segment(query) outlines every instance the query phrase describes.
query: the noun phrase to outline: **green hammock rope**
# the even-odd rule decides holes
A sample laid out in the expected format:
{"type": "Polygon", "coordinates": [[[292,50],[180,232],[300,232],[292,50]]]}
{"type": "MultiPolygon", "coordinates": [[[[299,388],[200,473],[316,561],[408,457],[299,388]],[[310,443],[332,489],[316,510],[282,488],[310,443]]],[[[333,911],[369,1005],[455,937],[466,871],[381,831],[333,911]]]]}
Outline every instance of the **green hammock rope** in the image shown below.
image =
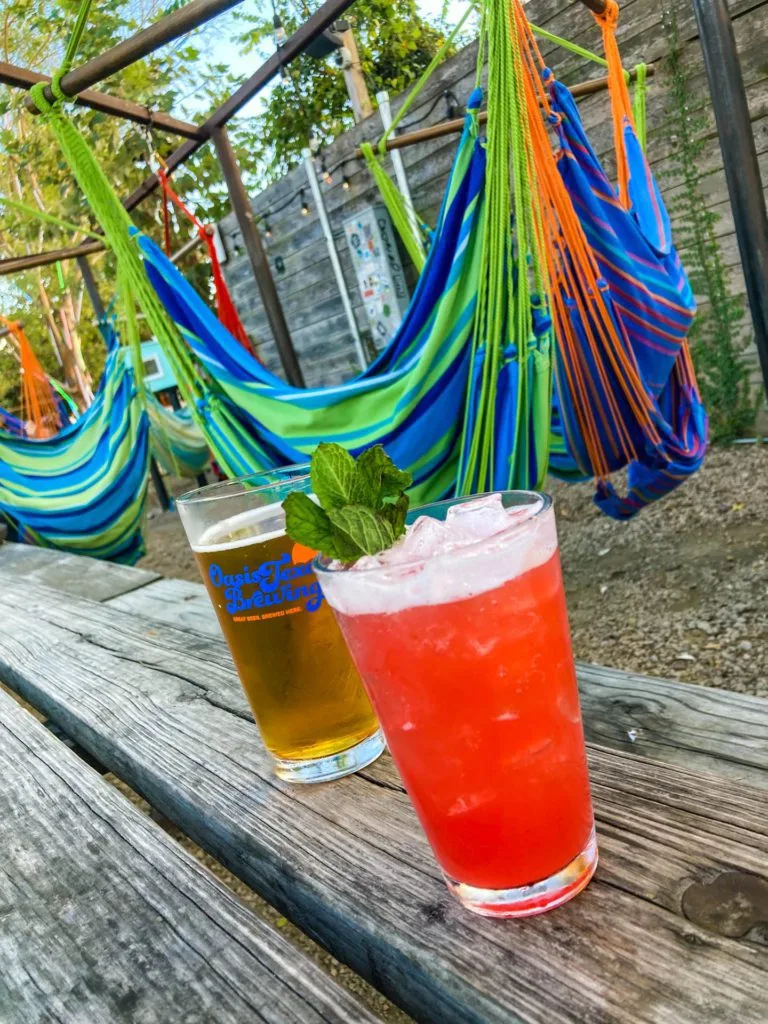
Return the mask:
{"type": "Polygon", "coordinates": [[[132,222],[89,146],[62,108],[62,102],[59,98],[52,104],[46,99],[43,82],[29,90],[43,120],[53,135],[104,233],[104,239],[117,258],[118,293],[128,348],[132,351],[134,371],[139,389],[146,404],[139,331],[136,315],[137,303],[143,311],[150,329],[167,354],[176,382],[198,425],[202,428],[203,422],[197,410],[197,404],[203,393],[197,369],[186,345],[160,303],[148,279],[136,244],[131,236],[132,222]]]}
{"type": "Polygon", "coordinates": [[[644,151],[647,147],[647,64],[641,63],[635,66],[635,86],[632,105],[634,117],[638,138],[644,151]]]}
{"type": "Polygon", "coordinates": [[[427,67],[414,85],[389,126],[379,140],[377,146],[379,154],[383,156],[386,152],[386,142],[396,129],[401,121],[411,108],[436,69],[442,61],[470,15],[474,9],[474,5],[470,5],[464,13],[452,31],[435,54],[427,67]]]}
{"type": "Polygon", "coordinates": [[[82,226],[77,225],[22,202],[8,197],[0,196],[0,204],[19,210],[45,222],[55,225],[75,234],[80,233],[95,239],[101,239],[101,235],[82,226]]]}
{"type": "Polygon", "coordinates": [[[374,152],[370,143],[361,143],[361,152],[376,183],[393,224],[418,272],[423,269],[426,257],[421,240],[415,233],[410,214],[410,207],[406,199],[389,176],[374,152]]]}
{"type": "Polygon", "coordinates": [[[468,18],[475,8],[470,4],[457,24],[445,39],[425,70],[414,85],[387,129],[375,145],[376,151],[371,143],[363,142],[360,148],[369,169],[379,189],[382,200],[414,266],[421,273],[426,258],[423,241],[413,222],[415,214],[410,203],[403,195],[385,170],[381,161],[386,153],[386,143],[410,109],[451,47],[468,18]]]}
{"type": "Polygon", "coordinates": [[[535,35],[547,40],[576,55],[606,68],[608,67],[608,62],[603,58],[591,51],[562,37],[556,35],[529,22],[531,29],[535,35]]]}

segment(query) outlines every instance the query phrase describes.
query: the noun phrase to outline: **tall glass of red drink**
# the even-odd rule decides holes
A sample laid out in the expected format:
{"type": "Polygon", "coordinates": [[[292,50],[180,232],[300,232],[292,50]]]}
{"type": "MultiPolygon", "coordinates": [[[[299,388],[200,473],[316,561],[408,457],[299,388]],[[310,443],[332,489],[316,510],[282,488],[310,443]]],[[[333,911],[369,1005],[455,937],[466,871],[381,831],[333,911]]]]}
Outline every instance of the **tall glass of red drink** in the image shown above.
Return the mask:
{"type": "Polygon", "coordinates": [[[512,917],[534,915],[564,903],[588,884],[597,864],[597,851],[581,719],[551,498],[529,492],[505,493],[438,503],[414,511],[406,537],[388,551],[346,567],[319,558],[315,569],[363,680],[404,783],[451,891],[471,910],[489,916],[512,917]]]}

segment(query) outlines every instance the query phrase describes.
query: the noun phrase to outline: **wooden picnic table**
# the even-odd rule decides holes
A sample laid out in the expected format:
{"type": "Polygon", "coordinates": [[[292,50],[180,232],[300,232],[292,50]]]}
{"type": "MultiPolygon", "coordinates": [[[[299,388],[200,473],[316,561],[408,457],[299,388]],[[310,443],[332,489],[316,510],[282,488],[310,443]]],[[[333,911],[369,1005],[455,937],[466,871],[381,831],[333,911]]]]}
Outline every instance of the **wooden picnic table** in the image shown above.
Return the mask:
{"type": "MultiPolygon", "coordinates": [[[[25,573],[22,552],[6,544],[0,550],[0,678],[274,906],[420,1021],[443,1024],[710,1024],[766,1024],[768,1004],[768,703],[757,698],[581,665],[579,671],[601,855],[597,878],[576,900],[545,916],[517,922],[491,921],[468,914],[450,897],[388,756],[355,776],[323,786],[290,786],[275,778],[200,585],[129,575],[133,570],[102,564],[65,573],[50,552],[50,579],[40,561],[25,573]]],[[[156,1020],[368,1020],[361,1007],[316,981],[317,970],[296,951],[290,978],[282,944],[262,940],[260,967],[311,1009],[264,1012],[260,1004],[238,1004],[244,962],[266,932],[146,819],[97,777],[57,740],[32,721],[34,740],[18,739],[18,712],[6,728],[6,699],[0,707],[0,755],[14,783],[0,797],[0,839],[7,850],[7,815],[15,809],[17,851],[0,871],[0,883],[19,874],[39,879],[41,897],[23,902],[22,889],[0,885],[0,1020],[156,1020]],[[114,999],[111,1013],[98,1017],[82,1009],[95,992],[111,992],[113,984],[128,1001],[151,1000],[153,991],[186,992],[199,1012],[136,1017],[114,999]],[[123,904],[119,885],[142,896],[138,910],[126,895],[123,927],[100,945],[96,935],[121,923],[108,908],[123,904]],[[214,937],[206,939],[184,915],[210,902],[214,937]],[[91,883],[95,887],[81,931],[66,916],[91,883]],[[69,985],[69,1002],[35,1015],[15,1007],[44,1007],[56,986],[69,985]],[[214,966],[198,957],[212,941],[222,952],[214,966]],[[81,933],[92,945],[78,959],[71,938],[81,933]],[[60,840],[52,839],[61,805],[68,811],[60,840]],[[143,926],[156,910],[164,922],[143,926]],[[152,885],[136,879],[153,868],[152,885]]],[[[251,995],[260,988],[255,965],[251,995]]]]}

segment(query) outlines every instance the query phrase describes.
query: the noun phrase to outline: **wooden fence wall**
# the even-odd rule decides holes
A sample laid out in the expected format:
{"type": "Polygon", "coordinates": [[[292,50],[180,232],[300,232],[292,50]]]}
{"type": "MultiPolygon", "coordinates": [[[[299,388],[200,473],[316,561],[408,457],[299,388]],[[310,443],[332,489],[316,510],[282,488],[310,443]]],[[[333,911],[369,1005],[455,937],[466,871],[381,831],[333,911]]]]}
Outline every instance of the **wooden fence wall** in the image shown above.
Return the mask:
{"type": "MultiPolygon", "coordinates": [[[[273,236],[265,242],[286,316],[309,386],[337,383],[357,371],[357,361],[317,216],[307,187],[310,215],[302,216],[298,197],[280,212],[268,217],[273,236]]],[[[672,207],[683,186],[673,171],[672,154],[677,143],[668,112],[670,80],[667,31],[662,23],[665,5],[674,4],[683,58],[695,96],[707,97],[707,84],[690,0],[623,0],[618,37],[626,67],[644,61],[656,64],[656,76],[649,80],[648,103],[649,155],[667,201],[672,207]]],[[[730,4],[764,183],[768,186],[768,0],[731,0],[730,4]]],[[[744,284],[712,111],[705,107],[704,147],[698,159],[699,184],[709,209],[717,216],[715,230],[729,274],[731,293],[744,298],[744,284]]],[[[360,330],[368,328],[341,226],[365,204],[377,201],[377,192],[363,163],[353,161],[337,168],[330,186],[320,183],[360,330]],[[349,179],[350,189],[342,189],[342,174],[349,179]]],[[[242,243],[232,215],[219,224],[230,258],[224,270],[247,328],[259,341],[266,364],[279,371],[279,363],[246,256],[235,252],[242,243]]],[[[416,208],[429,223],[434,223],[456,145],[456,135],[402,150],[416,208]]],[[[443,64],[403,123],[420,127],[446,119],[446,105],[440,94],[450,88],[463,104],[474,83],[476,50],[472,45],[443,64]]],[[[527,7],[531,22],[600,53],[600,33],[589,12],[576,0],[530,0],[527,7]]],[[[610,168],[611,128],[607,94],[602,93],[581,101],[582,116],[596,150],[610,168]]],[[[603,75],[602,69],[547,42],[541,47],[547,60],[566,85],[603,75]]],[[[301,166],[252,201],[258,215],[270,214],[308,182],[301,166]]],[[[351,156],[361,139],[378,139],[382,128],[376,115],[339,139],[324,154],[329,169],[351,156]]],[[[396,111],[402,98],[392,104],[396,111]]]]}

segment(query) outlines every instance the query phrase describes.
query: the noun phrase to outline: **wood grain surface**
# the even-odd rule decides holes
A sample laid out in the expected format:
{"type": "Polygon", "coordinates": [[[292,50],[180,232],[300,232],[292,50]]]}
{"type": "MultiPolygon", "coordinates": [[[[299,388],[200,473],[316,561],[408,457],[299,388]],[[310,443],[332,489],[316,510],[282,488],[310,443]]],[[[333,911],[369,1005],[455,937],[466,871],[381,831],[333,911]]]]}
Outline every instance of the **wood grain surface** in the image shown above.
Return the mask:
{"type": "Polygon", "coordinates": [[[159,578],[159,573],[82,556],[24,544],[4,543],[0,549],[0,571],[8,573],[19,579],[28,579],[71,595],[87,597],[95,601],[105,600],[138,588],[159,578]]]}
{"type": "Polygon", "coordinates": [[[721,901],[757,899],[768,876],[768,827],[765,792],[711,775],[595,747],[590,755],[601,855],[597,878],[583,895],[558,911],[526,922],[491,922],[467,914],[450,898],[391,762],[386,757],[360,775],[326,786],[292,787],[275,780],[237,684],[223,642],[75,598],[63,609],[52,591],[3,579],[0,612],[7,627],[0,639],[0,678],[61,724],[66,731],[254,889],[420,1021],[549,1024],[699,1024],[734,1021],[765,1024],[768,983],[767,934],[760,903],[748,907],[750,927],[737,937],[721,901]]]}
{"type": "Polygon", "coordinates": [[[269,1022],[273,1024],[372,1023],[377,1019],[284,937],[245,908],[219,881],[47,731],[6,694],[0,691],[0,1019],[5,1024],[172,1024],[269,1022]]]}

